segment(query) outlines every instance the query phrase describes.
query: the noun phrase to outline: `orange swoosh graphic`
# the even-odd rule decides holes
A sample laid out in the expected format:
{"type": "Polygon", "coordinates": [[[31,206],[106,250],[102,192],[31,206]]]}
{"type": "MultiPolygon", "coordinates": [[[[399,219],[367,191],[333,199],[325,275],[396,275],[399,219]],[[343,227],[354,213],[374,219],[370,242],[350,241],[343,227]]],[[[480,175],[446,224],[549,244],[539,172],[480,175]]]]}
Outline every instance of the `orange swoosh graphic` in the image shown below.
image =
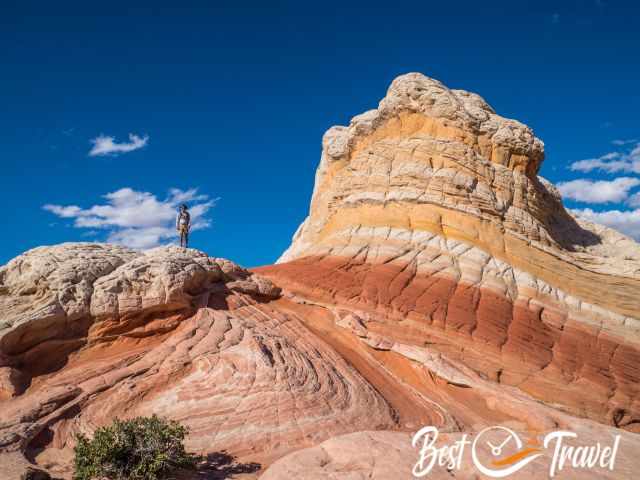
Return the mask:
{"type": "Polygon", "coordinates": [[[503,459],[497,461],[493,461],[492,464],[496,466],[502,466],[511,464],[533,453],[541,451],[536,448],[526,448],[510,456],[503,459]]]}

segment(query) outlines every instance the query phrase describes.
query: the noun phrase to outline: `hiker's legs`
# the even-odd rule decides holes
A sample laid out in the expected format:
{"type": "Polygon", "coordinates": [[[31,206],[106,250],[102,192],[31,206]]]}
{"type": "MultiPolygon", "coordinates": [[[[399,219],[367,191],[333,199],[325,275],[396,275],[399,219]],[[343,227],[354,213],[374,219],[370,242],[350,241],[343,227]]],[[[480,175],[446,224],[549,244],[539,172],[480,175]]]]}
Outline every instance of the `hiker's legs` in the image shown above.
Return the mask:
{"type": "Polygon", "coordinates": [[[188,226],[184,225],[180,225],[179,229],[180,237],[180,246],[187,249],[188,243],[189,230],[188,226]]]}

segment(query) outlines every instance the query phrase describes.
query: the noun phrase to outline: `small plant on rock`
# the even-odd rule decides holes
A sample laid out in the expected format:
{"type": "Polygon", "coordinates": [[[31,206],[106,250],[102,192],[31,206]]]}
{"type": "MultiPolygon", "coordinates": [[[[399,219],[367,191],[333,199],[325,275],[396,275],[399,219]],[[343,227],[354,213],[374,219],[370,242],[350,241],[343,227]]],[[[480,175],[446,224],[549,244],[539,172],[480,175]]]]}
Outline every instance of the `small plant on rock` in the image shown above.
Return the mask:
{"type": "Polygon", "coordinates": [[[99,428],[95,431],[92,441],[80,433],[77,438],[77,444],[75,448],[74,471],[74,480],[91,480],[105,477],[112,480],[160,480],[166,478],[175,468],[193,468],[196,463],[196,457],[187,453],[184,448],[184,439],[188,430],[176,422],[163,420],[155,415],[151,417],[139,417],[129,420],[121,421],[117,419],[109,426],[99,428]]]}

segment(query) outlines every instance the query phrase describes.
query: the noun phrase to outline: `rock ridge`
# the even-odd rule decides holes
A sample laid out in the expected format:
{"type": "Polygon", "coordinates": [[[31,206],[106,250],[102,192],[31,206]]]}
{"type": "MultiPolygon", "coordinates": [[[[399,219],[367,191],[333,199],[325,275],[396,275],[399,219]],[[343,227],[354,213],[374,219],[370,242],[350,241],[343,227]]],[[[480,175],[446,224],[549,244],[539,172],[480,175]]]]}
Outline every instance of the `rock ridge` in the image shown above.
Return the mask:
{"type": "MultiPolygon", "coordinates": [[[[575,219],[564,209],[558,189],[538,175],[545,147],[527,126],[500,116],[478,95],[451,88],[415,72],[396,78],[378,108],[355,117],[347,127],[332,127],[325,135],[310,211],[279,264],[250,270],[200,251],[169,246],[142,252],[108,244],[70,243],[33,249],[0,267],[0,477],[14,480],[43,471],[70,480],[74,437],[120,418],[155,414],[175,420],[191,429],[185,444],[190,451],[216,457],[222,451],[263,469],[245,477],[270,479],[373,478],[383,480],[409,474],[418,456],[410,436],[425,424],[438,427],[443,443],[474,436],[489,426],[502,425],[533,438],[557,429],[576,431],[582,444],[593,444],[621,435],[622,444],[615,470],[571,471],[571,479],[631,478],[638,466],[640,403],[640,246],[611,229],[575,219]]],[[[460,470],[438,469],[433,478],[473,478],[477,473],[470,462],[460,470]]],[[[522,478],[541,478],[549,469],[542,459],[529,465],[522,478]]]]}
{"type": "Polygon", "coordinates": [[[377,349],[392,350],[397,343],[418,349],[427,345],[445,360],[458,362],[499,384],[513,386],[538,400],[576,415],[634,431],[640,412],[638,387],[640,354],[640,245],[614,230],[576,219],[564,208],[558,189],[537,174],[544,157],[544,145],[529,128],[516,121],[501,118],[480,96],[449,88],[421,74],[412,73],[395,78],[377,109],[355,116],[348,127],[333,127],[326,132],[309,212],[277,265],[256,270],[272,279],[290,295],[343,310],[361,312],[358,320],[340,320],[358,339],[377,349]]]}
{"type": "Polygon", "coordinates": [[[280,263],[317,254],[342,241],[337,237],[358,228],[402,229],[412,232],[427,232],[481,248],[492,256],[534,276],[588,303],[599,304],[622,315],[636,315],[640,308],[637,292],[640,288],[640,247],[632,240],[610,229],[575,219],[563,206],[559,191],[537,173],[544,156],[543,144],[529,128],[516,121],[502,118],[479,96],[458,90],[450,90],[439,82],[416,72],[395,79],[378,109],[354,117],[349,127],[331,127],[323,138],[323,149],[308,216],[295,233],[290,248],[279,258],[280,263]]]}

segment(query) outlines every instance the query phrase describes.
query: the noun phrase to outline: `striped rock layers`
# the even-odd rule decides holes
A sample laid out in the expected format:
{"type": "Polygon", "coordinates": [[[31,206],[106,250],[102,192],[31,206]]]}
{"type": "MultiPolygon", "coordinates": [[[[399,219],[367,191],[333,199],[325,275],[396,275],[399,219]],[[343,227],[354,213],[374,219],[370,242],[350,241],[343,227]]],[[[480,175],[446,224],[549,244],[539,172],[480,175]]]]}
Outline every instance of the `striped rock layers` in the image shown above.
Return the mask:
{"type": "MultiPolygon", "coordinates": [[[[278,264],[250,271],[195,250],[164,247],[141,253],[113,245],[65,244],[31,250],[0,267],[0,477],[12,480],[38,467],[70,479],[75,433],[90,433],[117,418],[156,414],[179,421],[190,429],[187,449],[216,457],[223,450],[245,462],[260,462],[263,468],[219,468],[182,478],[223,478],[239,472],[244,478],[287,479],[387,479],[409,474],[418,457],[410,436],[425,424],[438,427],[445,442],[504,424],[533,439],[560,428],[577,433],[582,443],[610,442],[618,434],[622,439],[616,470],[573,470],[558,478],[630,478],[637,470],[640,445],[640,246],[617,232],[572,218],[552,184],[537,176],[544,155],[542,142],[525,125],[498,116],[479,95],[450,89],[418,73],[397,77],[377,109],[355,117],[348,127],[332,127],[325,135],[310,212],[278,264]]],[[[434,470],[433,478],[476,478],[472,463],[459,470],[434,470]]],[[[547,475],[547,457],[535,461],[518,478],[541,478],[547,475]]]]}
{"type": "Polygon", "coordinates": [[[1,267],[0,324],[0,472],[3,479],[19,478],[29,466],[22,455],[57,474],[70,477],[71,450],[78,432],[90,434],[95,428],[120,418],[155,414],[178,421],[190,429],[186,447],[191,451],[205,454],[224,450],[263,462],[300,447],[310,446],[337,434],[373,428],[389,429],[397,425],[397,415],[391,406],[360,373],[317,336],[310,334],[298,317],[277,308],[280,288],[224,259],[212,258],[198,251],[167,247],[140,253],[110,245],[88,244],[64,244],[31,250],[1,267]]]}
{"type": "Polygon", "coordinates": [[[470,367],[484,378],[515,387],[534,398],[596,421],[636,430],[640,416],[640,245],[613,230],[574,219],[564,208],[557,189],[537,174],[543,159],[543,144],[524,124],[498,116],[479,95],[449,88],[420,74],[408,74],[395,79],[378,108],[354,117],[348,127],[332,127],[325,135],[310,211],[278,265],[258,270],[296,295],[357,313],[344,324],[375,348],[421,347],[470,367]]]}

